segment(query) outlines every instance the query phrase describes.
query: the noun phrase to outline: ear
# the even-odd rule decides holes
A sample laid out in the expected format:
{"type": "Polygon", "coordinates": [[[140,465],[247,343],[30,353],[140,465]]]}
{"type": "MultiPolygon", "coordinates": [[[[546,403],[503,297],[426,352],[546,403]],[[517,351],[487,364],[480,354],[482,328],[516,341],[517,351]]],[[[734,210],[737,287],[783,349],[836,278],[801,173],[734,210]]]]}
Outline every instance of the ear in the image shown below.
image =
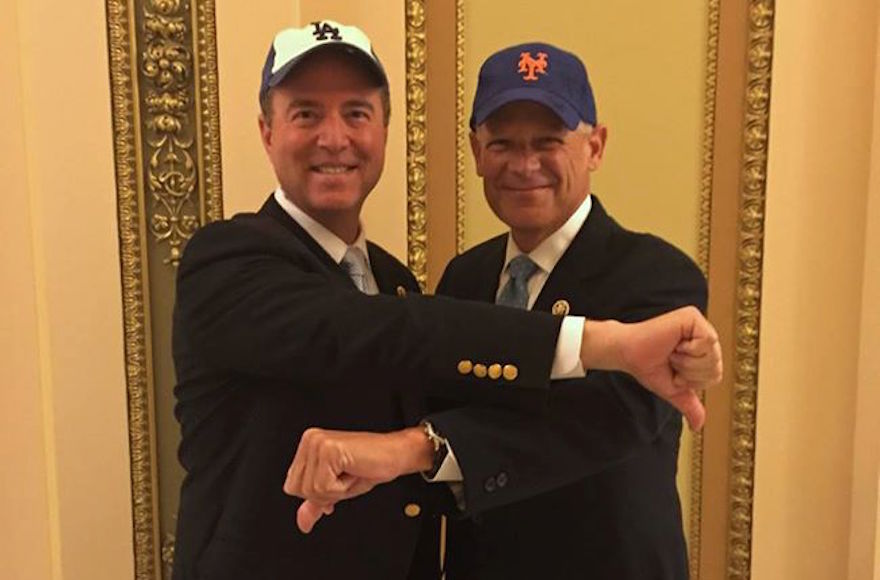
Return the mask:
{"type": "Polygon", "coordinates": [[[470,140],[470,144],[475,163],[476,172],[479,177],[483,176],[481,167],[482,151],[481,143],[474,130],[469,134],[470,140]]]}
{"type": "Polygon", "coordinates": [[[596,124],[587,140],[587,145],[589,149],[588,156],[588,164],[590,171],[596,171],[600,166],[603,159],[607,138],[607,129],[604,125],[596,124]]]}
{"type": "Polygon", "coordinates": [[[258,124],[262,141],[264,148],[267,152],[271,151],[272,145],[272,138],[273,136],[270,122],[266,120],[264,116],[261,113],[258,117],[258,124]]]}

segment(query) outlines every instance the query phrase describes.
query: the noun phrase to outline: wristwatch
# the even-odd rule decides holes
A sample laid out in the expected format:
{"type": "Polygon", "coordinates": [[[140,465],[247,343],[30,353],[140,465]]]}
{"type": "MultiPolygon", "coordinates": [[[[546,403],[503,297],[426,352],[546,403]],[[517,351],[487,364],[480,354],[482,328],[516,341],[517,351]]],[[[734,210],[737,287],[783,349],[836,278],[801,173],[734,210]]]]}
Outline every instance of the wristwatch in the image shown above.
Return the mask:
{"type": "Polygon", "coordinates": [[[448,444],[447,439],[438,434],[431,423],[427,421],[422,421],[421,424],[427,437],[433,446],[433,464],[429,471],[423,472],[423,476],[428,479],[432,479],[436,476],[444,462],[448,454],[448,444]]]}

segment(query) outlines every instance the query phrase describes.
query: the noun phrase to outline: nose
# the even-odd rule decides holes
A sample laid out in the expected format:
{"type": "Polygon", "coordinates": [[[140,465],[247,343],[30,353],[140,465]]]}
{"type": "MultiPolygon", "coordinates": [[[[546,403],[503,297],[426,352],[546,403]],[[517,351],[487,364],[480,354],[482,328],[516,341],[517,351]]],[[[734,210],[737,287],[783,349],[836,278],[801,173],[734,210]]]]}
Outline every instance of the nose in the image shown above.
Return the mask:
{"type": "Polygon", "coordinates": [[[522,175],[528,175],[539,170],[541,165],[538,155],[535,151],[528,149],[523,149],[513,154],[509,163],[509,169],[513,172],[522,175]]]}
{"type": "Polygon", "coordinates": [[[348,128],[343,118],[337,114],[330,114],[323,119],[319,129],[317,142],[318,146],[333,152],[337,152],[345,149],[349,144],[349,139],[348,128]]]}

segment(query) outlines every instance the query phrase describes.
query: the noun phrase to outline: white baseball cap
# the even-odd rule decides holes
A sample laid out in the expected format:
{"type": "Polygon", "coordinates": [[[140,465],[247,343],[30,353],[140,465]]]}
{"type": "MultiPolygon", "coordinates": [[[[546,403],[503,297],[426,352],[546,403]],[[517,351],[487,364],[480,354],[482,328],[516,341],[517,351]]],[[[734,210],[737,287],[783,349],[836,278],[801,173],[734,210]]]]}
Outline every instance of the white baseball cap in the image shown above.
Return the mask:
{"type": "Polygon", "coordinates": [[[324,20],[311,23],[301,28],[288,28],[281,31],[276,35],[270,48],[263,69],[259,96],[261,101],[269,89],[279,84],[294,67],[308,54],[325,47],[336,47],[360,58],[369,65],[381,86],[387,86],[388,82],[384,69],[372,48],[371,42],[364,32],[353,26],[347,26],[331,20],[324,20]]]}

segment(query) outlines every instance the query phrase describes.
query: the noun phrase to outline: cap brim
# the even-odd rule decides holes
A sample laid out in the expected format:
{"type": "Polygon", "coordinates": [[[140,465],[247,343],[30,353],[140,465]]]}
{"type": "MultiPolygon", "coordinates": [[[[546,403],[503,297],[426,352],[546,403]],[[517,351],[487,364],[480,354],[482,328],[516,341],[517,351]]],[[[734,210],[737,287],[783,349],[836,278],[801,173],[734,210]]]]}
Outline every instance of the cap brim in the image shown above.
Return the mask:
{"type": "Polygon", "coordinates": [[[578,111],[565,100],[538,87],[519,87],[502,91],[495,95],[473,111],[470,124],[471,129],[475,130],[477,126],[485,122],[490,115],[503,106],[514,101],[532,101],[546,106],[558,116],[569,130],[575,130],[582,120],[578,111]]]}

